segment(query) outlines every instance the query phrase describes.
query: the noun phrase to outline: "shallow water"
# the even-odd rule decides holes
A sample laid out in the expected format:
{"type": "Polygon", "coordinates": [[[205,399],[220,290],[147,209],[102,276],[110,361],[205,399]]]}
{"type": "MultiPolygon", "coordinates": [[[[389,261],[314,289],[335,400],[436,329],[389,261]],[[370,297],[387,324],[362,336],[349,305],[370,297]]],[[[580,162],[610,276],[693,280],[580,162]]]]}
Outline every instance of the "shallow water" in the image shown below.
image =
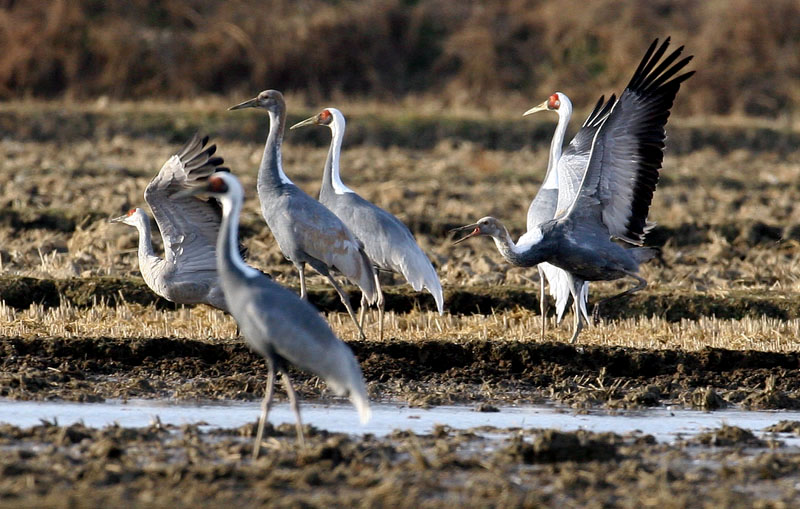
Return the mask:
{"type": "MultiPolygon", "coordinates": [[[[515,428],[551,428],[567,431],[582,429],[597,432],[614,432],[620,434],[635,432],[652,435],[660,442],[672,442],[724,424],[741,427],[762,436],[765,428],[782,420],[800,420],[800,412],[724,410],[712,412],[662,408],[611,413],[600,411],[579,414],[567,409],[547,405],[499,407],[500,412],[478,412],[468,406],[441,406],[423,409],[388,403],[373,403],[372,418],[368,424],[360,426],[356,411],[348,404],[303,403],[300,407],[304,423],[333,432],[384,436],[395,430],[410,430],[418,434],[430,433],[436,425],[446,425],[454,429],[466,429],[486,426],[500,429],[515,428]]],[[[146,427],[158,417],[164,425],[200,424],[204,429],[237,427],[257,420],[260,410],[259,402],[193,403],[148,400],[108,401],[101,403],[18,401],[0,399],[0,422],[24,427],[38,424],[44,420],[66,425],[81,421],[89,427],[102,427],[116,423],[128,427],[146,427]]],[[[268,420],[275,425],[295,422],[289,404],[281,403],[273,407],[268,420]]],[[[792,445],[800,445],[800,439],[791,439],[792,445]]]]}

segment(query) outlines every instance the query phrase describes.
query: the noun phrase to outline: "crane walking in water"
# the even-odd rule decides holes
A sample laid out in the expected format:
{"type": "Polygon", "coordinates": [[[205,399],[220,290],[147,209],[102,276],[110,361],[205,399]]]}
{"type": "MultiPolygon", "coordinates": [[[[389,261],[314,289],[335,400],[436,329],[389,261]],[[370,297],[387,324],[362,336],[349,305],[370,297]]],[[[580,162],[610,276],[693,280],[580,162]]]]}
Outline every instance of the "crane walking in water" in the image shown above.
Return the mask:
{"type": "Polygon", "coordinates": [[[216,145],[207,146],[208,138],[196,134],[181,150],[167,161],[146,188],[144,196],[152,211],[162,236],[165,253],[165,259],[156,256],[152,245],[150,219],[146,212],[139,208],[132,209],[125,215],[111,220],[136,227],[139,233],[138,259],[140,271],[147,285],[158,295],[170,301],[181,304],[191,304],[204,303],[228,312],[228,307],[219,283],[216,264],[216,237],[220,227],[221,213],[218,204],[213,200],[202,200],[194,196],[175,197],[174,193],[200,185],[208,176],[217,171],[228,171],[219,165],[223,165],[223,158],[214,156],[216,145]]]}
{"type": "Polygon", "coordinates": [[[369,401],[360,368],[349,347],[335,336],[326,322],[312,305],[271,280],[260,272],[244,263],[238,251],[238,223],[244,197],[244,192],[237,178],[228,173],[219,173],[210,177],[204,187],[185,191],[192,194],[207,193],[218,198],[222,204],[223,216],[217,247],[218,252],[217,263],[221,284],[232,314],[249,346],[266,358],[268,365],[268,380],[253,453],[253,459],[258,458],[264,428],[272,402],[275,372],[280,374],[296,418],[296,427],[299,444],[304,445],[304,438],[297,397],[287,373],[288,363],[321,377],[338,395],[347,395],[358,411],[362,424],[370,419],[369,401]]]}
{"type": "Polygon", "coordinates": [[[370,304],[376,303],[382,296],[376,282],[374,269],[364,250],[363,245],[335,214],[292,183],[282,170],[281,147],[285,128],[286,106],[282,94],[274,89],[260,92],[257,97],[234,106],[229,109],[260,108],[267,110],[270,120],[270,128],[258,174],[257,187],[262,214],[283,253],[296,267],[300,276],[301,298],[307,298],[305,279],[305,263],[311,265],[316,271],[325,276],[337,292],[363,338],[364,334],[352,308],[348,294],[343,290],[330,273],[330,268],[335,268],[360,288],[366,302],[370,304]]]}
{"type": "MultiPolygon", "coordinates": [[[[682,46],[662,59],[669,45],[669,37],[660,47],[657,40],[651,45],[619,99],[612,96],[605,105],[600,101],[561,159],[571,152],[588,155],[582,168],[574,168],[582,174],[579,185],[571,200],[567,199],[569,192],[559,181],[559,195],[554,219],[528,230],[515,244],[503,224],[491,216],[456,230],[472,230],[460,242],[474,236],[491,236],[503,257],[514,265],[529,267],[548,262],[564,270],[572,281],[571,288],[577,288],[576,278],[586,281],[613,280],[628,276],[637,280],[637,285],[617,295],[602,300],[594,307],[594,317],[598,318],[600,307],[605,303],[645,288],[647,281],[638,275],[639,265],[657,254],[653,249],[641,247],[646,233],[653,225],[646,220],[664,156],[665,126],[676,95],[682,82],[693,75],[694,71],[677,75],[691,60],[691,55],[676,62],[683,50],[682,46]],[[636,246],[627,249],[613,241],[612,236],[636,246]]],[[[581,312],[575,312],[575,332],[570,341],[575,342],[583,325],[581,312]]]]}
{"type": "MultiPolygon", "coordinates": [[[[408,228],[392,214],[366,200],[343,184],[340,175],[340,157],[342,141],[345,130],[345,116],[336,108],[326,108],[317,115],[293,125],[291,129],[307,125],[320,125],[329,127],[332,132],[332,140],[325,166],[319,201],[337,215],[364,245],[365,250],[369,258],[378,269],[401,273],[417,292],[425,287],[435,299],[439,313],[443,313],[443,292],[438,276],[431,262],[419,246],[408,228]]],[[[378,299],[380,338],[383,339],[383,325],[384,301],[382,296],[378,299]]],[[[367,308],[362,300],[361,313],[367,308]]]]}

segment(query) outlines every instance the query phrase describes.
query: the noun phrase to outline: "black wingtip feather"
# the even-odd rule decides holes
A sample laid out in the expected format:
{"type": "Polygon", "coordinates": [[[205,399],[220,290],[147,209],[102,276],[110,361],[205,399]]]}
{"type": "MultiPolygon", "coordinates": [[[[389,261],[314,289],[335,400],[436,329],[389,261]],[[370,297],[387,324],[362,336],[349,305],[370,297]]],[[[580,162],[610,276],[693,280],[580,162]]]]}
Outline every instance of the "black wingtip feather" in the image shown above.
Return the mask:
{"type": "Polygon", "coordinates": [[[664,154],[665,127],[672,106],[681,84],[693,75],[696,71],[691,71],[678,75],[692,59],[691,55],[678,60],[684,50],[684,45],[666,55],[670,41],[668,36],[659,47],[657,39],[650,45],[624,93],[632,93],[647,105],[650,115],[649,120],[641,127],[645,130],[639,133],[639,151],[640,166],[634,185],[630,213],[626,226],[625,240],[638,244],[643,242],[647,229],[647,218],[655,189],[659,180],[659,171],[662,165],[664,154]]]}

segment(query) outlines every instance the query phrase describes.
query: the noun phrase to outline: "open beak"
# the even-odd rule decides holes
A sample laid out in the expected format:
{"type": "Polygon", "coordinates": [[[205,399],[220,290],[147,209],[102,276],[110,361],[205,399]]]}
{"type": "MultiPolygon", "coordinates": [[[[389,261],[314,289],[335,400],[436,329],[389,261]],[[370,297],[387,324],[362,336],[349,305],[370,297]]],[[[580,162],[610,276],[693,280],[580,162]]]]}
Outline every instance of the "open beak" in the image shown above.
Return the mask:
{"type": "Polygon", "coordinates": [[[450,230],[450,233],[459,232],[469,230],[473,230],[469,234],[454,242],[453,245],[456,245],[470,238],[481,234],[480,226],[476,223],[461,227],[450,230]]]}
{"type": "Polygon", "coordinates": [[[297,123],[290,127],[290,131],[297,128],[308,125],[316,125],[317,123],[317,116],[314,116],[297,123]]]}
{"type": "Polygon", "coordinates": [[[122,222],[128,217],[127,215],[123,215],[115,218],[109,219],[109,223],[113,223],[122,222]]]}
{"type": "Polygon", "coordinates": [[[228,111],[238,110],[240,109],[257,107],[258,103],[258,97],[248,100],[236,105],[229,108],[228,111]]]}
{"type": "Polygon", "coordinates": [[[522,116],[526,116],[540,111],[547,110],[548,110],[548,101],[544,101],[544,102],[526,111],[522,116]]]}

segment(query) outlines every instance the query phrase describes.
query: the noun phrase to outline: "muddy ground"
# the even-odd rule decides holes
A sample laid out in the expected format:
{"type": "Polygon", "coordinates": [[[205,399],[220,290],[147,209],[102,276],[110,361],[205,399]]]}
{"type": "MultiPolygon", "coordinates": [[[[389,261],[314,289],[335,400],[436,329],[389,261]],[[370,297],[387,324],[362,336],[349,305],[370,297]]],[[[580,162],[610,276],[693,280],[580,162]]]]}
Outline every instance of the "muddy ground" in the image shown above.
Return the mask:
{"type": "MultiPolygon", "coordinates": [[[[639,409],[668,405],[711,411],[722,408],[800,409],[800,277],[800,194],[796,130],[775,130],[744,122],[670,121],[666,160],[650,217],[660,223],[647,240],[662,253],[641,269],[650,286],[635,297],[603,312],[606,322],[584,332],[579,346],[568,345],[569,325],[551,328],[545,341],[538,340],[537,272],[507,266],[487,240],[453,246],[447,230],[490,214],[505,220],[516,237],[523,229],[525,211],[543,176],[555,118],[440,118],[374,113],[349,116],[342,161],[344,182],[406,222],[438,270],[445,289],[447,315],[434,323],[431,297],[386,281],[387,305],[395,321],[385,341],[354,341],[346,323],[331,321],[359,358],[372,398],[422,407],[456,403],[484,410],[507,404],[552,401],[573,409],[639,409]]],[[[259,400],[264,390],[266,365],[231,332],[214,335],[204,329],[208,316],[218,321],[213,330],[234,329],[229,319],[180,309],[150,293],[138,276],[134,230],[106,220],[142,203],[142,191],[161,165],[198,128],[208,132],[247,190],[241,233],[251,263],[287,286],[297,287],[295,270],[282,257],[259,215],[253,186],[266,128],[265,116],[225,114],[226,103],[128,106],[14,104],[0,105],[0,331],[0,398],[94,402],[112,398],[169,398],[175,400],[259,400]],[[112,320],[143,324],[134,335],[102,333],[115,325],[98,303],[116,312],[112,320]],[[53,320],[85,318],[62,335],[53,333],[53,320]],[[156,319],[174,326],[163,335],[149,331],[156,319]]],[[[262,459],[249,460],[253,426],[205,433],[198,428],[94,429],[45,423],[27,430],[0,425],[0,507],[78,507],[267,505],[271,507],[452,507],[458,505],[484,507],[797,507],[798,450],[780,445],[783,435],[762,441],[740,429],[725,427],[684,443],[658,444],[650,437],[531,429],[454,431],[442,427],[426,437],[399,431],[386,438],[358,438],[309,429],[309,449],[297,449],[292,426],[269,430],[262,459]],[[483,437],[488,432],[506,434],[499,442],[483,437]]],[[[290,132],[284,145],[284,169],[301,188],[316,194],[330,133],[310,129],[290,132]]],[[[311,276],[311,299],[332,320],[342,307],[322,278],[311,276]]],[[[314,377],[291,371],[302,400],[333,398],[314,377]]],[[[622,289],[625,284],[607,283],[592,286],[590,303],[622,289]]],[[[310,116],[289,104],[293,120],[310,116]]],[[[789,423],[783,429],[796,434],[800,425],[789,423]]]]}
{"type": "MultiPolygon", "coordinates": [[[[385,341],[353,341],[349,343],[360,362],[372,398],[397,400],[420,406],[460,403],[489,404],[537,402],[547,399],[577,408],[641,408],[660,405],[674,405],[710,410],[736,405],[754,409],[800,409],[800,353],[778,353],[709,349],[697,352],[612,348],[588,345],[579,347],[558,343],[537,343],[489,340],[449,341],[405,341],[398,337],[385,341]]],[[[146,398],[256,400],[263,396],[266,370],[265,361],[237,340],[217,342],[171,338],[129,339],[98,338],[74,339],[9,337],[0,342],[0,396],[16,399],[61,399],[77,401],[100,401],[104,398],[146,398]]],[[[292,372],[302,398],[317,398],[321,390],[316,379],[300,372],[292,372]]]]}
{"type": "Polygon", "coordinates": [[[77,424],[66,427],[45,423],[27,429],[0,425],[0,507],[211,507],[264,505],[270,507],[543,507],[682,507],[789,508],[800,502],[796,483],[800,468],[800,456],[795,449],[783,448],[779,435],[762,441],[743,429],[725,426],[692,439],[671,444],[657,444],[651,436],[545,430],[502,430],[510,434],[498,441],[487,439],[483,434],[499,432],[491,429],[456,431],[441,426],[427,436],[398,431],[383,439],[367,436],[361,439],[308,428],[307,447],[301,450],[294,442],[292,425],[268,429],[263,455],[256,461],[249,459],[254,425],[203,433],[196,426],[164,427],[156,423],[140,430],[114,426],[99,430],[77,424]]]}

